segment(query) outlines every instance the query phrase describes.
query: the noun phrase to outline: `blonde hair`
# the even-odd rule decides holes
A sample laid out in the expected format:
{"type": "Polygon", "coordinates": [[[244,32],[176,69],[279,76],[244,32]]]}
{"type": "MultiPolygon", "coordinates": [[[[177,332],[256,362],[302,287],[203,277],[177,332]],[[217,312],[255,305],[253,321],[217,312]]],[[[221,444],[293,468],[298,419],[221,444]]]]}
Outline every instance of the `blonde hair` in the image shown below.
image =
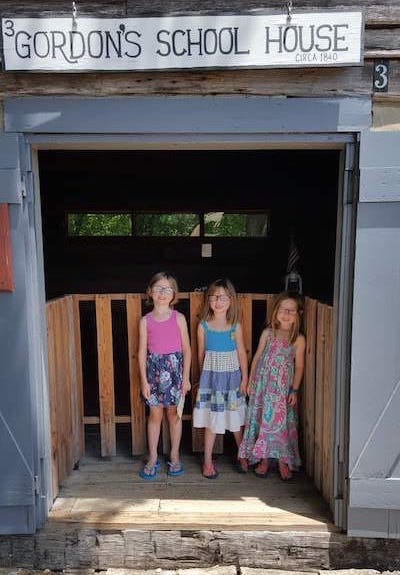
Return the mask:
{"type": "Polygon", "coordinates": [[[169,283],[174,292],[173,298],[168,306],[173,307],[178,301],[178,286],[176,278],[170,273],[166,271],[162,271],[157,273],[153,275],[150,281],[146,290],[146,303],[149,305],[153,305],[153,299],[151,295],[151,291],[153,287],[158,281],[162,279],[166,279],[169,283]]]}
{"type": "Polygon", "coordinates": [[[231,281],[227,278],[223,278],[214,281],[208,288],[205,295],[205,300],[201,319],[207,321],[213,319],[214,313],[210,305],[209,297],[215,293],[218,288],[223,288],[230,299],[230,305],[227,311],[226,316],[227,322],[232,325],[233,325],[239,321],[240,308],[236,291],[231,281]]]}
{"type": "Polygon", "coordinates": [[[285,291],[278,295],[275,301],[271,318],[270,326],[272,329],[274,336],[281,325],[277,318],[278,313],[281,305],[284,300],[291,300],[295,302],[297,308],[297,312],[295,317],[295,321],[292,326],[289,336],[289,343],[292,344],[295,342],[301,332],[302,323],[303,307],[303,298],[298,294],[294,292],[285,291]]]}

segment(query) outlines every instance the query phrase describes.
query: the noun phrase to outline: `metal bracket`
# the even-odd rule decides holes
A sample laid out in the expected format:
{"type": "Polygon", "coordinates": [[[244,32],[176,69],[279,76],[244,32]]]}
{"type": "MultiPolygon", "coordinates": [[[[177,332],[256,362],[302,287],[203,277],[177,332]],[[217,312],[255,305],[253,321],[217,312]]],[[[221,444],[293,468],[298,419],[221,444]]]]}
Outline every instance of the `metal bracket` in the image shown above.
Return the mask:
{"type": "Polygon", "coordinates": [[[292,0],[288,0],[286,3],[287,17],[287,21],[290,22],[292,17],[293,6],[293,2],[292,0]]]}
{"type": "Polygon", "coordinates": [[[77,27],[77,23],[78,11],[77,5],[75,1],[72,1],[72,24],[73,28],[75,28],[77,27]]]}

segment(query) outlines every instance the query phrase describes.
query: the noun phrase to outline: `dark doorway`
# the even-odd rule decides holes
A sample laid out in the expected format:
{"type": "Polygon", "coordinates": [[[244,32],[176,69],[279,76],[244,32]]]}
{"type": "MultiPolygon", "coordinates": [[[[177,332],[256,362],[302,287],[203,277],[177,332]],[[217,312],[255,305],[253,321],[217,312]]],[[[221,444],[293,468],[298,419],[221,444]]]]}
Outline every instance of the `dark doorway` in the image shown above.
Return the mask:
{"type": "Polygon", "coordinates": [[[73,293],[106,293],[143,292],[152,273],[161,269],[169,269],[177,276],[181,291],[191,291],[221,276],[229,276],[240,292],[277,292],[283,289],[290,241],[293,236],[300,256],[299,266],[305,294],[328,303],[332,303],[335,255],[339,150],[120,150],[116,151],[39,151],[39,158],[47,298],[73,293]],[[75,237],[68,234],[68,214],[90,213],[139,214],[181,213],[206,214],[210,212],[256,214],[268,214],[268,233],[261,237],[212,237],[190,236],[168,237],[111,236],[75,237]],[[211,257],[202,256],[202,244],[211,244],[211,257]]]}
{"type": "MultiPolygon", "coordinates": [[[[172,271],[178,278],[180,291],[191,292],[222,276],[230,277],[239,292],[273,294],[283,290],[291,239],[295,242],[299,255],[298,269],[302,278],[304,295],[332,305],[333,299],[340,150],[171,150],[67,151],[39,151],[40,182],[47,300],[68,294],[143,293],[151,276],[162,268],[172,271]],[[217,235],[209,235],[206,221],[209,214],[249,217],[251,224],[236,237],[229,230],[217,235]],[[146,222],[157,216],[173,216],[188,220],[190,233],[182,232],[146,236],[146,222]],[[96,229],[76,234],[76,225],[84,214],[103,219],[101,236],[96,229]],[[118,220],[118,235],[106,235],[107,219],[118,220]],[[262,232],[253,223],[267,222],[262,232]]],[[[95,305],[93,301],[80,302],[84,407],[86,421],[99,416],[95,305]]],[[[129,400],[130,386],[128,364],[126,309],[125,302],[114,302],[111,309],[114,347],[115,409],[118,417],[129,417],[129,400]]],[[[253,349],[256,345],[265,320],[264,306],[253,306],[253,349]]],[[[95,454],[99,448],[98,424],[84,426],[88,434],[86,446],[93,445],[95,454]]],[[[121,439],[120,446],[129,444],[130,424],[119,423],[117,428],[121,439]]],[[[191,452],[191,422],[186,420],[182,450],[191,452]]],[[[179,310],[188,315],[188,300],[179,302],[179,310]]],[[[233,442],[228,433],[225,444],[228,450],[233,450],[233,442]]]]}

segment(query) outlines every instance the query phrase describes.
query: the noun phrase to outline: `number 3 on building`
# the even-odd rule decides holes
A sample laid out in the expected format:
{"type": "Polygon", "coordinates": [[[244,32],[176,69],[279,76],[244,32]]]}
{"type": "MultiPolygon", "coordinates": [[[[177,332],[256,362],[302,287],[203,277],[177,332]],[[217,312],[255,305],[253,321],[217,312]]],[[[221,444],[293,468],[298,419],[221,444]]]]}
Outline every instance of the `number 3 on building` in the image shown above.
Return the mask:
{"type": "Polygon", "coordinates": [[[378,92],[387,92],[389,83],[389,61],[387,60],[374,61],[374,64],[373,91],[378,92]]]}

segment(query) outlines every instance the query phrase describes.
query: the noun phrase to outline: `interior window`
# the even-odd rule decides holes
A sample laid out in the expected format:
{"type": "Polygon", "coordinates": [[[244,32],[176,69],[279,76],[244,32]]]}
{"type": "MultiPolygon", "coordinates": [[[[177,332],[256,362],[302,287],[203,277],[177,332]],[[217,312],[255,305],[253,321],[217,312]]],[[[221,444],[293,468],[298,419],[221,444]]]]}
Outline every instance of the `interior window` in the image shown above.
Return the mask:
{"type": "Polygon", "coordinates": [[[269,218],[267,213],[259,213],[249,214],[237,213],[215,212],[209,212],[204,215],[204,235],[218,237],[263,237],[268,236],[269,218]]]}
{"type": "Polygon", "coordinates": [[[190,213],[177,213],[167,214],[163,213],[151,214],[140,213],[135,215],[135,235],[142,236],[150,236],[154,237],[165,236],[169,237],[182,236],[200,236],[200,219],[198,214],[190,213]]]}
{"type": "Polygon", "coordinates": [[[269,213],[236,213],[220,211],[216,211],[203,214],[193,213],[68,213],[67,218],[68,237],[105,237],[110,236],[121,237],[125,236],[154,237],[237,237],[267,237],[269,230],[269,213]]]}

